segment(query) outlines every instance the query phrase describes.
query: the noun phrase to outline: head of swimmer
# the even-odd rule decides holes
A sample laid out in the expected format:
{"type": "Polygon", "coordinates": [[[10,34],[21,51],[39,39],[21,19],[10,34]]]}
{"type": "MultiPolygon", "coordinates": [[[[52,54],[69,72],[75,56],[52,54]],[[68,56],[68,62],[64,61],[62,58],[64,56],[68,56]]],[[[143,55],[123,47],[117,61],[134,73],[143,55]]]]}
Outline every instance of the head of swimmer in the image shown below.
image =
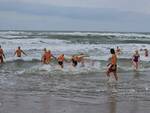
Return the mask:
{"type": "Polygon", "coordinates": [[[135,50],[135,54],[138,54],[138,50],[135,50]]]}
{"type": "Polygon", "coordinates": [[[19,51],[21,48],[19,45],[18,47],[19,51]]]}
{"type": "Polygon", "coordinates": [[[111,47],[110,52],[111,54],[115,54],[115,50],[112,48],[111,47]]]}

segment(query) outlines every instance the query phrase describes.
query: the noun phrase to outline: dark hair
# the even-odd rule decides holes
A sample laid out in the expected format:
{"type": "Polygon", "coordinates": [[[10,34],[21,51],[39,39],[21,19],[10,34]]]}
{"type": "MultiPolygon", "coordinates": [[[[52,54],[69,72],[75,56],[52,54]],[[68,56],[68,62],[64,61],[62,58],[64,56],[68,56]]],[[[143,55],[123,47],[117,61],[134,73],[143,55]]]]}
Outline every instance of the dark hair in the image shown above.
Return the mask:
{"type": "Polygon", "coordinates": [[[110,52],[111,54],[115,54],[115,50],[112,48],[111,47],[110,52]]]}

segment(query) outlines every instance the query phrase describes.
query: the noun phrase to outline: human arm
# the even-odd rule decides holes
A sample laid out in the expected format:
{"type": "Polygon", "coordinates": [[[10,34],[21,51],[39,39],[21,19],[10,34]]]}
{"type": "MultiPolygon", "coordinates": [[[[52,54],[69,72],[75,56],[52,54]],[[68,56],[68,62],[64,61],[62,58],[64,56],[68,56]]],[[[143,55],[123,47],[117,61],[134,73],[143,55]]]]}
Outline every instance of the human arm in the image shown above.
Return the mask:
{"type": "Polygon", "coordinates": [[[27,55],[22,49],[21,51],[22,53],[27,56],[27,55]]]}

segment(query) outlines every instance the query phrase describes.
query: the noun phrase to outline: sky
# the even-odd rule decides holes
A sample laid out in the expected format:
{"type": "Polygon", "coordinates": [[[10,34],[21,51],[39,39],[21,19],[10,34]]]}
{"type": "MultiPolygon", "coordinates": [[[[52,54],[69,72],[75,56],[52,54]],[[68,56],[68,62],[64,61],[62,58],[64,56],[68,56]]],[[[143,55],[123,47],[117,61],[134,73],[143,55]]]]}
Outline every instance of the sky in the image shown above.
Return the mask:
{"type": "Polygon", "coordinates": [[[150,0],[0,0],[0,30],[47,30],[52,31],[50,30],[67,31],[111,31],[134,32],[150,32],[150,0]]]}

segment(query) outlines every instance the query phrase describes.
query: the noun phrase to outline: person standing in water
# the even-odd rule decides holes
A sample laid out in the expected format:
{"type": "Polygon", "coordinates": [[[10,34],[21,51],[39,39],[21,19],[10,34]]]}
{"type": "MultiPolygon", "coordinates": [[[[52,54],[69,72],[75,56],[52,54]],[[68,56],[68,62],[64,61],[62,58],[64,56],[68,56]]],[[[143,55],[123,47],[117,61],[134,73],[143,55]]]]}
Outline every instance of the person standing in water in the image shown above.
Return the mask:
{"type": "Polygon", "coordinates": [[[75,67],[79,64],[77,63],[81,63],[81,66],[84,67],[84,57],[87,57],[82,53],[79,55],[73,55],[71,61],[72,59],[72,63],[73,67],[75,67]]]}
{"type": "Polygon", "coordinates": [[[5,56],[3,49],[1,48],[1,44],[0,46],[0,64],[4,62],[4,60],[2,60],[6,57],[5,56]]]}
{"type": "Polygon", "coordinates": [[[132,57],[132,63],[134,67],[135,70],[138,70],[139,66],[140,55],[138,51],[137,49],[132,57]]]}
{"type": "Polygon", "coordinates": [[[78,65],[78,57],[75,55],[73,55],[71,59],[72,63],[72,66],[75,67],[78,65]]]}
{"type": "Polygon", "coordinates": [[[118,81],[117,70],[117,57],[115,53],[115,50],[114,49],[110,49],[110,52],[112,56],[109,58],[110,63],[106,66],[108,66],[107,75],[109,77],[110,77],[110,73],[114,73],[113,74],[115,78],[117,82],[118,81]]]}
{"type": "Polygon", "coordinates": [[[64,63],[63,65],[64,59],[64,54],[60,54],[62,55],[59,55],[57,59],[58,63],[61,67],[62,69],[64,67],[64,63]]]}
{"type": "Polygon", "coordinates": [[[42,55],[41,62],[43,62],[45,65],[46,61],[46,57],[45,54],[47,53],[47,49],[45,48],[42,50],[44,51],[42,55]]]}
{"type": "Polygon", "coordinates": [[[85,57],[87,56],[83,53],[79,54],[81,55],[77,55],[77,60],[80,64],[81,62],[81,67],[84,67],[85,66],[84,61],[85,61],[84,58],[85,57]]]}
{"type": "Polygon", "coordinates": [[[17,55],[17,57],[21,57],[22,53],[23,54],[27,56],[27,54],[22,50],[21,49],[20,45],[16,51],[15,50],[14,56],[17,55]]]}
{"type": "Polygon", "coordinates": [[[121,54],[121,50],[117,45],[116,54],[119,55],[121,54]]]}
{"type": "Polygon", "coordinates": [[[45,64],[49,64],[51,61],[52,56],[54,58],[55,58],[49,49],[48,52],[45,48],[44,50],[44,53],[42,57],[42,62],[45,64]]]}
{"type": "Polygon", "coordinates": [[[144,49],[145,55],[145,57],[148,57],[149,55],[148,49],[144,49]]]}

